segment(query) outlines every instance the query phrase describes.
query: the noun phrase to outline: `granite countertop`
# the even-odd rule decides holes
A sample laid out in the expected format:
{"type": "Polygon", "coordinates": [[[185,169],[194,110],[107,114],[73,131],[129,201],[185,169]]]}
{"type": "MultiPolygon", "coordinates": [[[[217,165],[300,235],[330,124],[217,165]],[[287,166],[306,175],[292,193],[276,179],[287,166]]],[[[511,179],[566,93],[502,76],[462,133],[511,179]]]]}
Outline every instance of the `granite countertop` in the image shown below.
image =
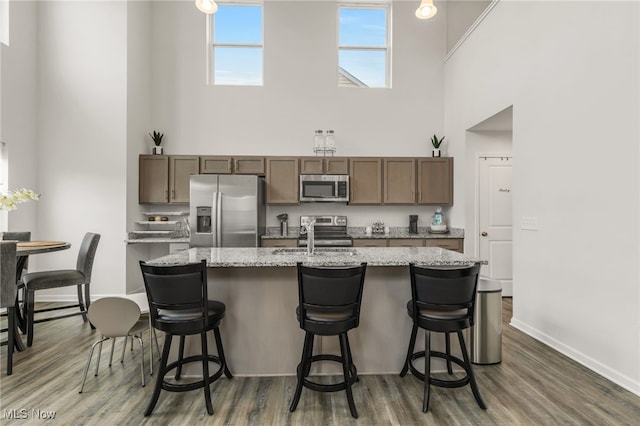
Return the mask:
{"type": "MultiPolygon", "coordinates": [[[[370,235],[366,235],[365,227],[348,227],[348,232],[354,239],[431,239],[435,238],[442,239],[457,239],[464,238],[464,229],[460,228],[450,228],[448,233],[433,233],[429,232],[429,228],[419,226],[417,234],[410,234],[407,227],[390,227],[390,234],[375,233],[370,235]]],[[[266,234],[262,236],[262,239],[297,239],[299,234],[299,227],[289,227],[287,235],[281,237],[279,227],[267,227],[266,234]]]]}
{"type": "Polygon", "coordinates": [[[457,252],[435,247],[414,247],[370,248],[358,247],[337,249],[319,248],[314,256],[307,256],[305,249],[286,248],[282,249],[266,248],[193,248],[148,261],[152,265],[177,265],[198,262],[205,258],[209,267],[285,267],[296,266],[297,261],[309,266],[354,266],[366,261],[369,266],[406,266],[411,262],[421,265],[439,266],[450,265],[468,265],[479,260],[457,252]]]}
{"type": "Polygon", "coordinates": [[[125,240],[125,243],[130,244],[136,244],[143,243],[141,244],[162,243],[189,243],[190,239],[187,237],[168,238],[162,237],[151,237],[147,238],[129,238],[125,240]]]}

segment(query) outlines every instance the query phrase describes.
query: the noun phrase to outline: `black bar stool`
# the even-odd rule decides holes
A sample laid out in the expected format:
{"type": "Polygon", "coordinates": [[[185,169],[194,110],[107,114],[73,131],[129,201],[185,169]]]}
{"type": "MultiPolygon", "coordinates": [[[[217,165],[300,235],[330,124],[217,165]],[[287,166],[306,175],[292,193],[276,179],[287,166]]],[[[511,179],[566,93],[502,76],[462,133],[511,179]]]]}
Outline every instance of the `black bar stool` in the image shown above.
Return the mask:
{"type": "Polygon", "coordinates": [[[412,298],[407,304],[408,315],[413,319],[413,326],[406,359],[400,375],[404,378],[409,368],[414,376],[424,381],[423,413],[428,411],[430,385],[451,388],[459,387],[470,384],[474,397],[481,408],[486,409],[477,386],[462,332],[473,325],[474,312],[478,277],[480,265],[476,264],[466,267],[420,267],[410,264],[410,271],[412,298]],[[466,373],[464,377],[456,380],[442,380],[430,377],[430,357],[438,357],[446,360],[448,373],[452,374],[451,366],[452,362],[463,368],[466,373]],[[431,350],[430,343],[430,331],[446,333],[446,353],[431,350]],[[449,332],[457,334],[463,356],[463,360],[451,355],[450,350],[449,332]],[[425,329],[425,350],[413,353],[418,328],[425,329]],[[421,357],[425,357],[425,373],[421,373],[413,365],[413,361],[421,357]]]}
{"type": "Polygon", "coordinates": [[[210,391],[210,385],[224,373],[227,378],[232,378],[225,359],[219,326],[225,315],[226,306],[218,301],[208,300],[206,265],[206,260],[199,263],[174,266],[150,266],[140,261],[141,268],[149,304],[151,319],[153,327],[166,333],[158,375],[152,397],[143,416],[148,416],[153,412],[161,391],[182,392],[203,388],[208,415],[213,414],[210,391]],[[194,362],[202,362],[203,380],[189,383],[170,383],[164,379],[168,372],[175,369],[175,379],[179,381],[183,365],[194,362]],[[200,334],[202,354],[184,357],[185,336],[200,334]],[[180,340],[178,360],[168,364],[168,358],[173,336],[180,336],[180,340]],[[207,332],[213,330],[219,356],[209,355],[207,343],[207,332]],[[219,365],[218,370],[210,375],[208,363],[213,362],[219,365]]]}
{"type": "Polygon", "coordinates": [[[316,391],[329,392],[345,390],[351,414],[354,418],[358,417],[351,389],[352,384],[357,381],[357,371],[352,359],[347,332],[351,329],[358,327],[363,287],[366,268],[366,262],[357,267],[339,268],[319,268],[307,267],[297,264],[298,276],[299,306],[295,309],[300,326],[305,332],[305,337],[301,360],[297,367],[297,386],[290,408],[291,412],[295,411],[300,398],[303,386],[316,391]],[[311,381],[308,377],[312,363],[318,361],[333,361],[342,363],[344,381],[333,384],[322,384],[311,381]],[[328,336],[339,336],[341,356],[326,354],[313,355],[313,344],[315,335],[328,336]]]}

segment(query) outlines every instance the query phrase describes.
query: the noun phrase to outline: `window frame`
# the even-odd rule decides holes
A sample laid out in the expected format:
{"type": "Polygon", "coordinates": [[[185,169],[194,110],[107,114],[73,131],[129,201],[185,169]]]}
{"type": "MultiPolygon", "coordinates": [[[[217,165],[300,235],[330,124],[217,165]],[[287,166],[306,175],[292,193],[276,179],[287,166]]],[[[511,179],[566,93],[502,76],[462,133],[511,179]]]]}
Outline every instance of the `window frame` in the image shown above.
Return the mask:
{"type": "Polygon", "coordinates": [[[264,12],[265,8],[264,0],[235,0],[233,1],[218,1],[218,6],[235,6],[244,7],[251,6],[255,7],[257,6],[261,7],[261,18],[262,22],[261,40],[262,44],[248,43],[216,43],[214,39],[214,25],[216,14],[207,15],[206,26],[207,63],[206,76],[207,85],[233,87],[264,87],[264,81],[264,12]],[[239,84],[221,84],[215,82],[215,47],[247,48],[254,49],[258,48],[261,49],[261,61],[260,68],[261,84],[249,84],[245,85],[239,84]]]}
{"type": "Polygon", "coordinates": [[[337,3],[337,22],[336,29],[337,35],[336,39],[337,47],[337,75],[336,73],[337,86],[341,88],[353,87],[355,86],[340,86],[339,82],[340,64],[340,54],[341,50],[352,51],[381,51],[385,52],[385,85],[382,87],[375,87],[365,86],[356,88],[375,89],[392,89],[392,0],[370,1],[367,2],[351,1],[342,1],[337,3]],[[386,38],[384,47],[376,46],[367,46],[349,45],[341,46],[340,41],[340,13],[342,9],[349,9],[374,10],[384,9],[386,13],[386,38]]]}

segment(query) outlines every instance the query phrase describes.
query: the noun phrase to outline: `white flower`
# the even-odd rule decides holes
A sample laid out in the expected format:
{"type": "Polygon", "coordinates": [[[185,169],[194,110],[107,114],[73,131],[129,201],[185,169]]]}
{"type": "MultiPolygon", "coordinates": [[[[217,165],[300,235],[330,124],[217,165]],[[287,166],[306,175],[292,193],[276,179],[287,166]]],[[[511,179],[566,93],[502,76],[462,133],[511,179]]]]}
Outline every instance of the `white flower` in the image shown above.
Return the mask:
{"type": "Polygon", "coordinates": [[[25,189],[18,189],[20,190],[10,191],[7,193],[0,195],[0,210],[8,211],[17,209],[17,204],[23,203],[32,200],[39,200],[40,195],[31,190],[25,189]]]}

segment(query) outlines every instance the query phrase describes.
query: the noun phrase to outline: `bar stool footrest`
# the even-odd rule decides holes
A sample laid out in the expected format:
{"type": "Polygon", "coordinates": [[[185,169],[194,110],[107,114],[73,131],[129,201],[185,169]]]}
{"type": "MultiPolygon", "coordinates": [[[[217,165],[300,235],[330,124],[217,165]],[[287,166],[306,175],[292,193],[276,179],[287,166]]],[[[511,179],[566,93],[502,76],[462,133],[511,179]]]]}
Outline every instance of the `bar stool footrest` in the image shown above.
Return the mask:
{"type": "MultiPolygon", "coordinates": [[[[447,380],[437,379],[430,376],[429,379],[430,384],[441,387],[450,388],[455,388],[467,385],[470,381],[470,376],[464,361],[454,356],[442,352],[434,351],[430,352],[431,357],[441,358],[452,362],[463,368],[466,374],[464,377],[454,380],[447,380]]],[[[425,380],[425,374],[416,369],[413,364],[414,360],[425,357],[425,351],[419,351],[412,354],[409,364],[409,368],[412,374],[417,378],[423,381],[425,380]]]]}
{"type": "MultiPolygon", "coordinates": [[[[303,380],[303,386],[314,391],[327,392],[334,392],[344,390],[347,388],[347,383],[344,381],[332,384],[323,384],[311,381],[311,380],[305,377],[303,380]]],[[[319,354],[311,357],[309,362],[312,363],[318,361],[332,361],[342,364],[342,357],[336,355],[324,354],[319,354]]],[[[353,385],[358,380],[356,367],[352,362],[349,368],[349,385],[353,385]]],[[[298,377],[300,374],[301,364],[299,364],[297,368],[298,377]]]]}
{"type": "MultiPolygon", "coordinates": [[[[162,380],[162,389],[173,392],[184,392],[202,388],[206,385],[204,379],[194,382],[182,384],[170,383],[164,380],[164,377],[162,380]]],[[[182,362],[176,361],[167,365],[165,376],[172,370],[181,365],[183,366],[189,363],[197,362],[202,363],[203,355],[195,355],[183,358],[182,362]]],[[[210,384],[219,378],[223,375],[224,366],[218,356],[210,355],[206,355],[208,361],[213,362],[220,366],[216,372],[209,376],[209,380],[210,384]]]]}

